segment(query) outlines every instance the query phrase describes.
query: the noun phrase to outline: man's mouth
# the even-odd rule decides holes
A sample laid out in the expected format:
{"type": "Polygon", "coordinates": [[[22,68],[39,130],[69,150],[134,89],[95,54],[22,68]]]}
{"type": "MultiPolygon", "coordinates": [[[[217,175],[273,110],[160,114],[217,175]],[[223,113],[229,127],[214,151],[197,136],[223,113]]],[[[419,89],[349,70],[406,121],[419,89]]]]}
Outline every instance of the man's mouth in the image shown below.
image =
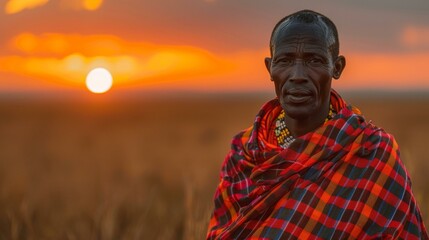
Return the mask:
{"type": "Polygon", "coordinates": [[[312,92],[306,89],[291,89],[286,92],[286,100],[289,102],[297,104],[306,102],[307,101],[311,99],[313,95],[312,92]]]}

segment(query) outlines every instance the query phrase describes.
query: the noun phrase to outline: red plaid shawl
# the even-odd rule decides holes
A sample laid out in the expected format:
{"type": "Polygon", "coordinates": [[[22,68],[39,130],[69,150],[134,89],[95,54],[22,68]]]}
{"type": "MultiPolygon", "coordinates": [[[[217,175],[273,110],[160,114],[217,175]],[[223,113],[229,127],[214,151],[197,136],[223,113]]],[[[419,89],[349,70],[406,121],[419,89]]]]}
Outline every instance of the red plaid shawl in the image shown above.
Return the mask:
{"type": "Polygon", "coordinates": [[[276,99],[265,104],[257,116],[253,126],[237,135],[232,141],[232,149],[223,163],[220,183],[215,194],[215,207],[210,223],[207,239],[367,239],[371,238],[384,239],[398,238],[403,239],[429,239],[422,221],[421,215],[411,190],[410,179],[399,157],[398,145],[392,136],[364,120],[358,110],[347,105],[336,92],[332,91],[331,102],[338,112],[336,116],[319,128],[298,138],[286,149],[279,148],[272,136],[273,123],[282,108],[276,99]]]}

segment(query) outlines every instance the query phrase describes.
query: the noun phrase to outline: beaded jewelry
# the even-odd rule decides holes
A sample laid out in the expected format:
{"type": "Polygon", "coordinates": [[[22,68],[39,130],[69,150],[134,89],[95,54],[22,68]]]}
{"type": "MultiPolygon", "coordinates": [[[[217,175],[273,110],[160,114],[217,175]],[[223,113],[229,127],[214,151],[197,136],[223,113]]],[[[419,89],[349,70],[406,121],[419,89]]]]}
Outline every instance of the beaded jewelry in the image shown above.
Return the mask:
{"type": "MultiPolygon", "coordinates": [[[[286,115],[284,110],[282,110],[278,116],[275,123],[275,130],[274,128],[276,138],[279,146],[283,148],[287,148],[295,139],[291,134],[285,123],[285,115],[286,115]]],[[[329,120],[333,118],[336,113],[331,103],[328,115],[325,120],[325,123],[329,120]]]]}

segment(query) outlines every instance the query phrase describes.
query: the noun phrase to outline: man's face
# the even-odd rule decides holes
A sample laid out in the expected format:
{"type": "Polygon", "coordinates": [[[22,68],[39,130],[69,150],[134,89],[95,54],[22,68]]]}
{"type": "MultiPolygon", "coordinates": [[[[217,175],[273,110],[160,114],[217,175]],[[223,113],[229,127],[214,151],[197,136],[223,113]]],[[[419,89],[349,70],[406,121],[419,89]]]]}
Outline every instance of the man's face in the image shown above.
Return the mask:
{"type": "Polygon", "coordinates": [[[276,94],[282,107],[286,110],[287,115],[295,119],[302,119],[312,117],[316,117],[327,112],[329,107],[329,103],[331,86],[331,80],[337,67],[333,61],[325,35],[325,33],[320,26],[314,24],[294,23],[292,22],[282,31],[278,33],[273,50],[273,57],[266,59],[267,68],[274,82],[276,94]]]}

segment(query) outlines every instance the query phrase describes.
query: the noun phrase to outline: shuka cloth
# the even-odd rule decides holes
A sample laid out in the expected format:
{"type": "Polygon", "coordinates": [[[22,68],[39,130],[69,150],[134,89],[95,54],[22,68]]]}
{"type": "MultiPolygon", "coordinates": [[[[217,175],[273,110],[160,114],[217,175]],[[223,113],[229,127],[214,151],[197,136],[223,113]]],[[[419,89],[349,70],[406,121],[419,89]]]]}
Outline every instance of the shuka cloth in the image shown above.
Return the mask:
{"type": "Polygon", "coordinates": [[[315,130],[297,138],[285,150],[279,147],[273,135],[273,123],[282,109],[277,99],[272,100],[265,104],[257,115],[253,126],[241,132],[233,138],[230,151],[222,166],[220,181],[214,197],[215,207],[211,218],[206,239],[429,239],[418,206],[411,190],[411,183],[407,172],[400,159],[398,146],[394,138],[383,130],[366,121],[357,109],[348,105],[333,89],[331,95],[331,102],[337,113],[334,117],[315,130]]]}

